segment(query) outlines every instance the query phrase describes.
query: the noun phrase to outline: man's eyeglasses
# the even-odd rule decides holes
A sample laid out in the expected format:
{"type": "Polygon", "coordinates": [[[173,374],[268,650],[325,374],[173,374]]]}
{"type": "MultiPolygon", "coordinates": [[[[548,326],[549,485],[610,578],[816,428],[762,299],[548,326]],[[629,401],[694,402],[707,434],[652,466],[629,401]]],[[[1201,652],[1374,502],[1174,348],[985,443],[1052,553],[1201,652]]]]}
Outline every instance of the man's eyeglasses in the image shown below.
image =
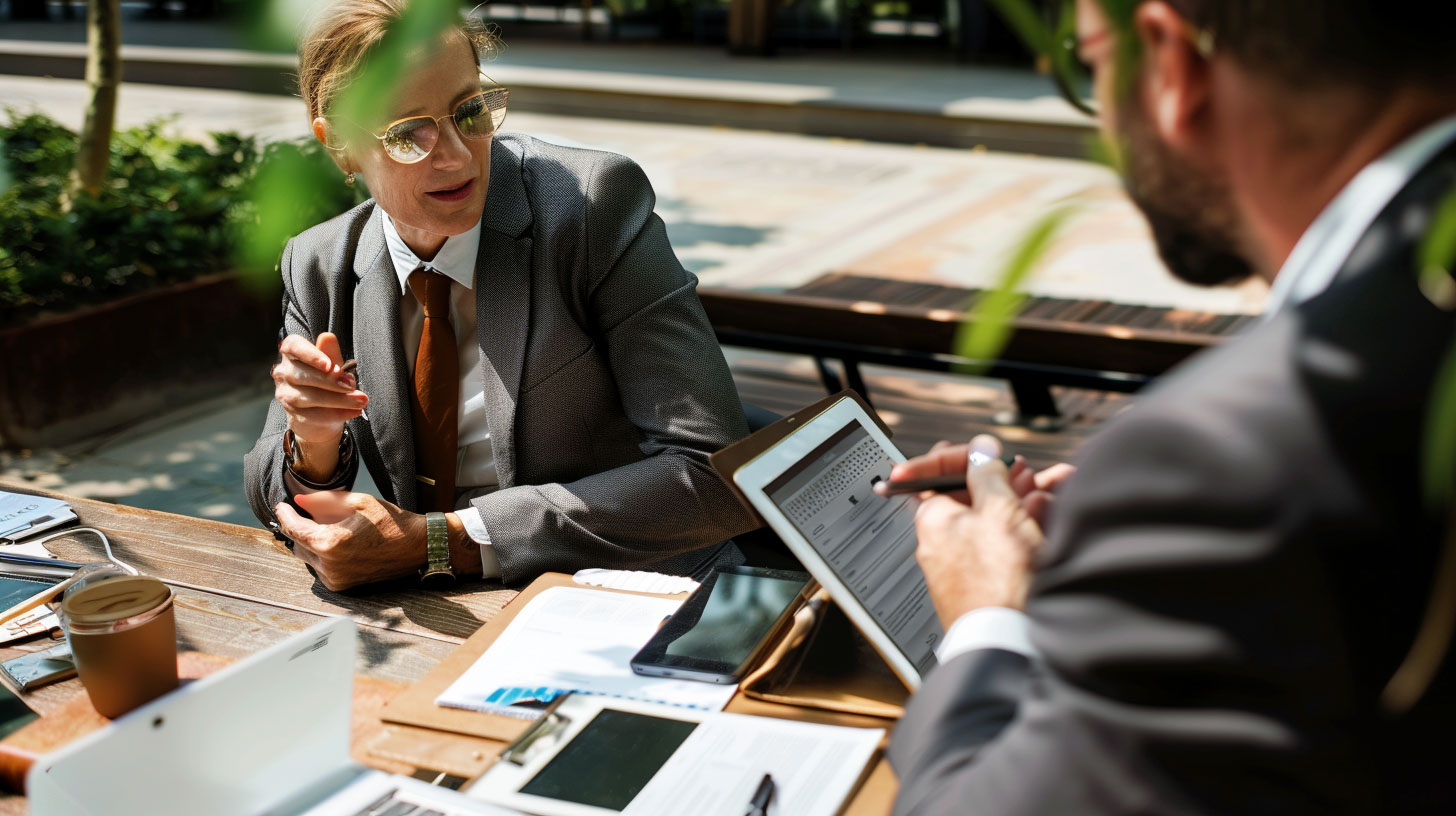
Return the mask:
{"type": "MultiPolygon", "coordinates": [[[[1092,67],[1081,57],[1086,50],[1110,38],[1107,28],[1080,38],[1077,34],[1075,2],[1067,0],[1053,13],[1055,19],[1048,20],[1052,38],[1052,45],[1049,56],[1052,77],[1060,94],[1074,107],[1091,116],[1098,116],[1098,110],[1087,93],[1092,78],[1092,67]]],[[[1185,23],[1182,33],[1204,59],[1212,58],[1216,49],[1215,36],[1211,30],[1185,23]]]]}
{"type": "Polygon", "coordinates": [[[1091,68],[1081,57],[1082,49],[1096,40],[1105,39],[1108,35],[1106,31],[1100,31],[1080,41],[1077,35],[1075,3],[1070,1],[1061,3],[1058,11],[1053,12],[1054,19],[1049,20],[1052,42],[1049,57],[1051,74],[1058,91],[1069,104],[1090,116],[1096,117],[1098,112],[1089,95],[1092,72],[1091,68]]]}
{"type": "Polygon", "coordinates": [[[440,140],[442,123],[446,119],[453,120],[462,138],[477,140],[490,138],[502,124],[506,115],[509,92],[503,88],[493,88],[465,100],[458,104],[452,113],[437,117],[423,115],[404,118],[391,123],[381,132],[370,134],[380,141],[387,156],[394,161],[403,164],[414,164],[428,157],[440,140]]]}

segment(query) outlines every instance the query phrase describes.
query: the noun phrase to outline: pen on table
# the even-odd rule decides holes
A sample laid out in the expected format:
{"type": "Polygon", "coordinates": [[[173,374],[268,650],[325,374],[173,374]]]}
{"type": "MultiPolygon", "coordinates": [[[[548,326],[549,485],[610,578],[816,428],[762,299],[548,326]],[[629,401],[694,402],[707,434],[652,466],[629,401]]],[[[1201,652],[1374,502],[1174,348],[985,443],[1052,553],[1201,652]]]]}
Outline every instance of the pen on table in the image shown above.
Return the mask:
{"type": "Polygon", "coordinates": [[[766,816],[768,806],[772,801],[775,791],[775,784],[770,773],[765,773],[749,802],[745,816],[766,816]]]}
{"type": "MultiPolygon", "coordinates": [[[[943,492],[952,492],[966,489],[966,476],[963,472],[950,475],[918,479],[881,481],[874,484],[873,493],[884,497],[928,491],[943,492]]],[[[1015,457],[1011,455],[1003,455],[1000,459],[1009,469],[1015,462],[1015,457]]],[[[973,454],[973,456],[984,456],[984,454],[973,454]]],[[[982,460],[989,461],[989,456],[982,460]]]]}

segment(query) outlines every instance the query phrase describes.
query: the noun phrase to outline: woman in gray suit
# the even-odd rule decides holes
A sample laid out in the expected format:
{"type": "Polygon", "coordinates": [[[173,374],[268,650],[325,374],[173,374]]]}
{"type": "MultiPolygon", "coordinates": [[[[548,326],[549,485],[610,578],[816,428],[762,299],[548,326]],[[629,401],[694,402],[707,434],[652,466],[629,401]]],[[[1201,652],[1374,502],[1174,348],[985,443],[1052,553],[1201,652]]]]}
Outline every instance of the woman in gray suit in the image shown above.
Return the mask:
{"type": "Polygon", "coordinates": [[[350,122],[331,109],[405,11],[407,0],[337,0],[321,17],[301,47],[299,80],[316,137],[331,149],[347,183],[362,175],[375,198],[290,240],[281,259],[285,327],[267,426],[245,462],[248,499],[258,518],[295,542],[294,550],[331,590],[417,574],[431,582],[482,574],[515,584],[548,570],[636,566],[689,575],[740,557],[728,538],[753,524],[708,465],[708,455],[747,432],[729,371],[695,293],[696,278],[679,265],[654,208],[654,194],[642,171],[627,158],[496,133],[505,112],[506,91],[483,85],[478,63],[492,45],[489,35],[469,19],[452,26],[435,47],[416,49],[388,114],[376,122],[350,122]],[[350,491],[361,460],[375,478],[384,500],[350,491]]]}

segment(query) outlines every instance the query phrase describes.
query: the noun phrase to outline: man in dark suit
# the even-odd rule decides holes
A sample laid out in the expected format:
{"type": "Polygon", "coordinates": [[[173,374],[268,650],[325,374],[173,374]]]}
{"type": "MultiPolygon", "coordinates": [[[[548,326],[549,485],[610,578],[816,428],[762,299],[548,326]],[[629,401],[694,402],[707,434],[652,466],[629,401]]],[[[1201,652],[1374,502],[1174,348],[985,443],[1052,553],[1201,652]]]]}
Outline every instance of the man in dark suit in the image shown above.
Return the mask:
{"type": "MultiPolygon", "coordinates": [[[[1143,813],[1456,812],[1451,741],[1456,709],[1448,648],[1452,578],[1442,572],[1451,509],[1428,502],[1422,467],[1435,442],[1429,408],[1454,337],[1450,270],[1421,287],[1418,254],[1442,204],[1456,189],[1456,104],[1452,4],[1369,0],[1281,3],[1241,0],[1079,0],[1076,46],[1092,68],[1106,131],[1117,137],[1130,194],[1147,215],[1165,259],[1180,276],[1209,285],[1257,273],[1272,281],[1271,302],[1261,324],[1167,378],[1089,442],[1052,502],[1048,488],[1066,472],[1035,474],[995,461],[967,468],[968,446],[945,446],[900,468],[895,479],[968,472],[968,492],[926,499],[918,512],[919,558],[947,633],[940,658],[895,731],[889,755],[902,783],[896,813],[1076,814],[1143,813]]],[[[996,440],[978,437],[971,445],[995,453],[996,440]]]]}

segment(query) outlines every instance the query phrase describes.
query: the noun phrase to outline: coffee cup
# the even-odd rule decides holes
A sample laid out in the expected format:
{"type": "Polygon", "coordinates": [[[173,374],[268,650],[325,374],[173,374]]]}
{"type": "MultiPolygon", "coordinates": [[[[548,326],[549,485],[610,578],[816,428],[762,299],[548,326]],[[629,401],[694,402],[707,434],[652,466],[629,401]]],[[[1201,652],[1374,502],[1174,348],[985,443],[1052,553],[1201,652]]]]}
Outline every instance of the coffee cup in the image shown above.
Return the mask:
{"type": "Polygon", "coordinates": [[[178,687],[176,632],[172,589],[154,577],[103,571],[78,582],[66,591],[59,610],[80,678],[96,710],[108,718],[118,717],[178,687]]]}

